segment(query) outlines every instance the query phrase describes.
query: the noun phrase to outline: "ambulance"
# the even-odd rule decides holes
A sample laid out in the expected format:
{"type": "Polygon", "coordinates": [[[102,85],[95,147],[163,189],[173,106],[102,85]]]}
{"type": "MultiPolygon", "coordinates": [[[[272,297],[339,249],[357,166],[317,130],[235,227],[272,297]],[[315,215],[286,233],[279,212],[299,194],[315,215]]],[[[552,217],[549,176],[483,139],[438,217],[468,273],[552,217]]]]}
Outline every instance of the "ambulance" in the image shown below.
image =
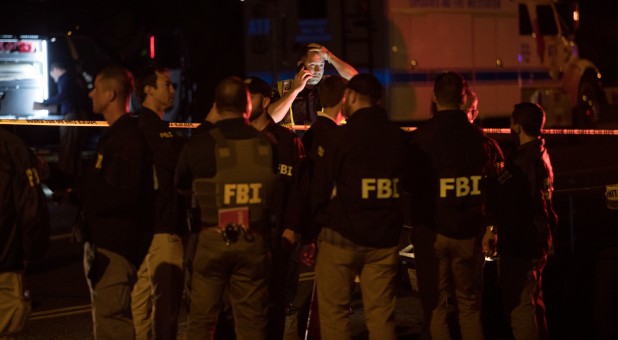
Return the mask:
{"type": "MultiPolygon", "coordinates": [[[[515,103],[522,101],[537,102],[546,109],[548,127],[591,125],[598,120],[599,111],[603,96],[600,85],[601,76],[599,70],[591,61],[579,58],[577,48],[554,2],[550,0],[528,0],[524,1],[502,0],[391,0],[388,7],[389,15],[389,62],[394,80],[390,89],[389,99],[394,119],[426,119],[428,113],[426,101],[432,94],[432,82],[437,74],[445,70],[457,71],[464,75],[479,97],[479,118],[489,120],[509,116],[515,103]]],[[[574,23],[578,18],[578,11],[573,11],[574,23]]]]}
{"type": "Polygon", "coordinates": [[[336,2],[312,0],[309,7],[304,0],[271,3],[255,0],[247,2],[245,14],[247,35],[247,73],[260,76],[272,81],[292,78],[298,49],[305,43],[316,42],[325,45],[339,57],[354,66],[361,72],[371,72],[379,78],[385,87],[385,99],[382,104],[388,109],[393,120],[404,122],[419,122],[429,118],[433,83],[438,74],[448,70],[461,73],[479,96],[479,118],[486,126],[506,124],[515,103],[529,101],[541,104],[547,110],[547,127],[593,126],[598,120],[605,97],[601,87],[601,73],[591,61],[580,58],[574,39],[574,28],[578,23],[579,13],[575,5],[566,5],[550,0],[346,0],[336,2]]]}

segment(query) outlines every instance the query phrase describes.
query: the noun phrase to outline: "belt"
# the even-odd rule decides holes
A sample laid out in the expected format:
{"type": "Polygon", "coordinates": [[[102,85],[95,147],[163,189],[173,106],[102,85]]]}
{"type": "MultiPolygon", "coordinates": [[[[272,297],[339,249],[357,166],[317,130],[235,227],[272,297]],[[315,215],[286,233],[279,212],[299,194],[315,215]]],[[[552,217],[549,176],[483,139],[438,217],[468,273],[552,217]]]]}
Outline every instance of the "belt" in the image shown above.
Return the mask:
{"type": "MultiPolygon", "coordinates": [[[[220,226],[212,225],[202,225],[199,232],[204,231],[209,232],[207,231],[213,232],[222,233],[222,230],[218,227],[220,226]]],[[[246,231],[246,232],[251,234],[260,236],[264,236],[264,233],[263,228],[250,228],[250,229],[246,231]]]]}

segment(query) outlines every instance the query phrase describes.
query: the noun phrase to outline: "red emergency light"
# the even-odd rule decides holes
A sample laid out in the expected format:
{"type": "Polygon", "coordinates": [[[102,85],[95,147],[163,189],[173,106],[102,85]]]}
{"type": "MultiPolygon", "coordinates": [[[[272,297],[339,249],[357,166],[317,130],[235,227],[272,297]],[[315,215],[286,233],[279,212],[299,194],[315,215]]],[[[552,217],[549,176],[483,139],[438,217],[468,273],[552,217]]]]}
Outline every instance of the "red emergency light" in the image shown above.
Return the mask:
{"type": "Polygon", "coordinates": [[[150,37],[150,59],[154,59],[155,57],[155,36],[153,35],[151,36],[150,37]]]}

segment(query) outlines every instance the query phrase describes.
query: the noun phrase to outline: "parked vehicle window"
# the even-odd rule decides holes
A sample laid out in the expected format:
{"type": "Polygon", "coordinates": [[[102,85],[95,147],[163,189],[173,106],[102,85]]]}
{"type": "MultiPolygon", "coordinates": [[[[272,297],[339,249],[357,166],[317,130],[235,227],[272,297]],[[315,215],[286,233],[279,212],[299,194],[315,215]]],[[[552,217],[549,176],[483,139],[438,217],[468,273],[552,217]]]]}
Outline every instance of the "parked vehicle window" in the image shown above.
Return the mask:
{"type": "Polygon", "coordinates": [[[531,35],[532,33],[532,26],[528,10],[526,5],[524,4],[519,4],[519,31],[520,35],[531,35]]]}
{"type": "Polygon", "coordinates": [[[558,35],[558,29],[554,15],[553,9],[548,5],[539,5],[536,10],[537,12],[537,16],[539,21],[539,25],[540,31],[543,36],[552,35],[558,35]]]}

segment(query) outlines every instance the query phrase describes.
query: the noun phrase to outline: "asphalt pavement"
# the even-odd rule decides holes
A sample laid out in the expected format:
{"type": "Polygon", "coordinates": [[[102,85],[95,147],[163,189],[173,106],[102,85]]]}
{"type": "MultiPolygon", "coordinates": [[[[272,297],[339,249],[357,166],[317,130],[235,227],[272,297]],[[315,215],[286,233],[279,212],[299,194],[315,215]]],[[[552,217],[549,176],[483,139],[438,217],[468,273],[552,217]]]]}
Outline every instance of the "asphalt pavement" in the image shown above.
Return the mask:
{"type": "MultiPolygon", "coordinates": [[[[53,235],[48,252],[43,259],[31,264],[26,275],[25,284],[30,294],[33,307],[33,311],[24,331],[17,339],[23,340],[48,340],[52,339],[75,340],[93,339],[89,292],[85,282],[82,266],[82,246],[71,239],[71,227],[77,210],[69,205],[60,205],[50,201],[49,208],[52,220],[53,235]]],[[[401,339],[417,339],[422,323],[420,301],[404,281],[400,286],[396,318],[398,333],[401,339]]],[[[364,323],[364,316],[360,294],[356,292],[352,298],[350,318],[355,339],[367,339],[367,333],[364,323]]],[[[303,268],[300,275],[298,293],[293,303],[298,305],[310,297],[313,287],[313,268],[303,268]]],[[[285,339],[290,340],[300,339],[297,330],[296,314],[292,314],[287,317],[285,339]]],[[[182,308],[179,319],[179,340],[182,336],[186,320],[186,308],[182,308]]],[[[403,275],[400,279],[408,279],[403,275]]]]}

